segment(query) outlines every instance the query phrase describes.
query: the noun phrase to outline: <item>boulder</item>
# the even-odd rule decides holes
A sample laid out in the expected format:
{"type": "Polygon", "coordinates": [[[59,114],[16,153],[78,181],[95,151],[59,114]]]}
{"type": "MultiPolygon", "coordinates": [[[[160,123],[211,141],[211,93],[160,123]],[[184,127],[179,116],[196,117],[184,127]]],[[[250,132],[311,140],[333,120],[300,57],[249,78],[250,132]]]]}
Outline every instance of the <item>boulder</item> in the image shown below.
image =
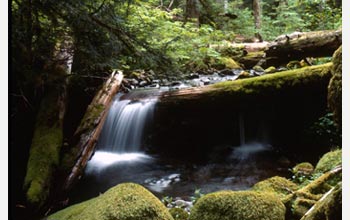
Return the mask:
{"type": "Polygon", "coordinates": [[[123,220],[173,220],[172,216],[164,205],[150,192],[140,185],[132,183],[122,183],[110,189],[103,194],[99,196],[89,200],[69,207],[63,210],[59,211],[48,217],[48,220],[116,220],[114,219],[123,220]]]}
{"type": "Polygon", "coordinates": [[[208,194],[200,198],[195,204],[191,211],[190,220],[259,220],[263,219],[276,220],[284,220],[286,211],[285,207],[278,197],[270,193],[266,193],[250,191],[221,191],[208,194]]]}
{"type": "Polygon", "coordinates": [[[341,164],[342,162],[342,150],[340,149],[332,151],[331,151],[323,155],[316,165],[314,173],[324,173],[328,171],[341,164]]]}
{"type": "Polygon", "coordinates": [[[297,185],[291,181],[283,177],[275,176],[259,182],[255,184],[251,189],[255,191],[268,192],[276,194],[278,197],[283,198],[284,196],[292,193],[298,189],[297,185]]]}

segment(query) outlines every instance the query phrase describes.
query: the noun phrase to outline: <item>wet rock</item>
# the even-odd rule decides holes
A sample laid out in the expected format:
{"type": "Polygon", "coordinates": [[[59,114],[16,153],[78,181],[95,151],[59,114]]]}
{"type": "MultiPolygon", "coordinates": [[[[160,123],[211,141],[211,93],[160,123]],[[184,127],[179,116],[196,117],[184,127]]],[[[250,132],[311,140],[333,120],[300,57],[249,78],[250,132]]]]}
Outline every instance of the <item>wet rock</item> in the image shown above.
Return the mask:
{"type": "Polygon", "coordinates": [[[149,83],[146,81],[141,81],[139,84],[139,86],[143,87],[148,85],[149,83]]]}
{"type": "Polygon", "coordinates": [[[277,70],[274,66],[271,66],[269,67],[265,70],[266,75],[267,74],[273,73],[277,72],[277,70]]]}
{"type": "Polygon", "coordinates": [[[222,70],[218,73],[222,76],[231,75],[235,75],[233,70],[229,69],[225,69],[223,70],[222,70]]]}
{"type": "Polygon", "coordinates": [[[186,78],[191,79],[196,79],[200,77],[198,73],[192,73],[186,78]]]}
{"type": "Polygon", "coordinates": [[[252,69],[256,71],[257,72],[264,72],[264,69],[260,66],[257,65],[252,68],[252,69]]]}
{"type": "Polygon", "coordinates": [[[205,85],[209,85],[211,81],[210,82],[209,78],[202,78],[201,80],[204,84],[205,85]]]}
{"type": "Polygon", "coordinates": [[[251,77],[250,75],[251,74],[245,71],[241,71],[241,73],[239,74],[237,79],[243,79],[251,77]]]}

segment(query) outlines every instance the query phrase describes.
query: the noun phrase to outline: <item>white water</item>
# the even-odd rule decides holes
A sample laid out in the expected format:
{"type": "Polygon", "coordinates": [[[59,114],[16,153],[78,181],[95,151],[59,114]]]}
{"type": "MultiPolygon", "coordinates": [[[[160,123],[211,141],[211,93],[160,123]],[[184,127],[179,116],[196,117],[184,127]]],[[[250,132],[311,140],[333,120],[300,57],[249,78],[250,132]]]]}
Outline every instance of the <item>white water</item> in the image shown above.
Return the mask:
{"type": "Polygon", "coordinates": [[[152,120],[153,116],[153,112],[156,101],[156,99],[147,99],[135,101],[129,99],[125,100],[118,100],[113,103],[111,107],[98,142],[98,149],[104,151],[117,153],[134,152],[140,152],[142,149],[142,144],[144,136],[144,132],[146,124],[152,120]]]}

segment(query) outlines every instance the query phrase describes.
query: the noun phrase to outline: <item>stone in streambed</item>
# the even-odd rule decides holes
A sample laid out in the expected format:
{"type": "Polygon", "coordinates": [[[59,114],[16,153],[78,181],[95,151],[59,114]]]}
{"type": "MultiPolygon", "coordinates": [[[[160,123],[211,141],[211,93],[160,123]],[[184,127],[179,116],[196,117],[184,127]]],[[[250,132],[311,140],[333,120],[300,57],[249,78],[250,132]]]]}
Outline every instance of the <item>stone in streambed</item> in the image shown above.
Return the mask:
{"type": "Polygon", "coordinates": [[[200,198],[195,204],[191,211],[190,220],[259,220],[263,219],[276,220],[284,220],[286,211],[285,207],[278,197],[270,193],[265,193],[250,191],[221,191],[208,194],[200,198]]]}
{"type": "Polygon", "coordinates": [[[150,192],[140,185],[132,183],[124,183],[116,186],[99,196],[84,202],[71,206],[54,214],[49,216],[47,220],[116,220],[114,219],[123,220],[173,220],[172,216],[164,205],[150,192]]]}

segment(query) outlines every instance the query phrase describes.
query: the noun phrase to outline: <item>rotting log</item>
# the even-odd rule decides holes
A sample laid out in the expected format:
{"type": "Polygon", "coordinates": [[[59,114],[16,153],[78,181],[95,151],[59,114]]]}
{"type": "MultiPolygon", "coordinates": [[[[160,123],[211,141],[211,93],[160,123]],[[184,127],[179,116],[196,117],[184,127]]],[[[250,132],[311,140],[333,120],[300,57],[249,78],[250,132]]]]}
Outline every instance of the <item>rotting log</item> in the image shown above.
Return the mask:
{"type": "Polygon", "coordinates": [[[269,65],[285,64],[292,60],[299,60],[303,59],[307,57],[331,57],[336,49],[337,50],[342,43],[342,29],[338,30],[317,31],[311,32],[295,32],[291,34],[283,35],[277,37],[275,41],[270,43],[265,51],[266,56],[268,59],[269,65]]]}
{"type": "Polygon", "coordinates": [[[88,107],[85,114],[72,139],[69,152],[65,154],[62,164],[66,169],[70,170],[69,174],[64,183],[63,190],[69,190],[77,180],[81,177],[89,159],[90,159],[94,151],[96,143],[101,131],[113,98],[119,90],[123,77],[122,71],[114,71],[94,98],[88,107]]]}

